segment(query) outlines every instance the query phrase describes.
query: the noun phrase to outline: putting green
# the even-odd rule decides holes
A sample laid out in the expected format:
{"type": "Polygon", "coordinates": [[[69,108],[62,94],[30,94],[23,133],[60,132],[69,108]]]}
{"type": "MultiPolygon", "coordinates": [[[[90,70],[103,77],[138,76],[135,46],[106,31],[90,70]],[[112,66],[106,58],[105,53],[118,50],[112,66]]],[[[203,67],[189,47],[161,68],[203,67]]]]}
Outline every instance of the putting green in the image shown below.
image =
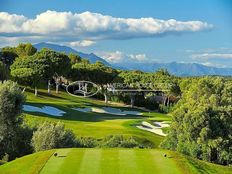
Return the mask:
{"type": "Polygon", "coordinates": [[[232,173],[232,169],[228,167],[225,167],[204,162],[183,156],[177,153],[159,149],[78,149],[62,149],[46,151],[37,153],[20,158],[6,164],[0,166],[0,173],[3,174],[74,174],[136,174],[175,174],[205,174],[203,173],[212,174],[227,174],[232,173]],[[57,157],[52,154],[55,152],[59,153],[57,157]],[[167,157],[163,156],[167,153],[167,157]]]}

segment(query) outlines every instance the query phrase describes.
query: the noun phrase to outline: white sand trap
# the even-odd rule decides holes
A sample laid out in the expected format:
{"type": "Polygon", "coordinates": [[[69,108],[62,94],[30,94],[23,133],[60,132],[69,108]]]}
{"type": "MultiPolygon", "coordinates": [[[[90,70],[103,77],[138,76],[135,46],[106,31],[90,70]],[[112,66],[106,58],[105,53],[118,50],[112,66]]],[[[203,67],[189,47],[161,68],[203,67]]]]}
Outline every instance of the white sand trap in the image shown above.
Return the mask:
{"type": "Polygon", "coordinates": [[[75,110],[82,112],[90,112],[101,113],[115,115],[142,115],[142,113],[135,111],[123,111],[120,109],[108,107],[104,107],[100,108],[93,107],[91,108],[72,108],[75,110]]]}
{"type": "Polygon", "coordinates": [[[97,108],[93,107],[92,109],[91,107],[91,111],[97,113],[107,113],[105,114],[110,113],[103,108],[97,108]]]}
{"type": "Polygon", "coordinates": [[[41,108],[29,105],[23,105],[23,110],[29,112],[38,112],[43,113],[48,115],[57,116],[63,116],[63,114],[67,113],[54,107],[49,106],[45,106],[41,108]]]}
{"type": "Polygon", "coordinates": [[[141,126],[136,126],[137,128],[151,132],[157,134],[161,136],[166,136],[168,135],[164,133],[162,129],[163,128],[171,126],[165,122],[154,122],[156,126],[153,125],[145,121],[143,121],[141,126]]]}
{"type": "Polygon", "coordinates": [[[86,112],[84,113],[88,112],[91,112],[92,111],[91,108],[73,108],[71,109],[76,110],[80,112],[86,112]]]}
{"type": "Polygon", "coordinates": [[[161,128],[170,127],[170,126],[167,122],[163,121],[164,122],[153,122],[156,126],[161,128]]]}
{"type": "Polygon", "coordinates": [[[103,109],[107,112],[114,113],[121,113],[122,112],[121,109],[109,107],[105,107],[101,108],[103,109]]]}
{"type": "Polygon", "coordinates": [[[125,113],[127,115],[142,115],[142,113],[137,111],[123,111],[123,113],[125,113]]]}
{"type": "Polygon", "coordinates": [[[105,113],[115,115],[127,115],[127,114],[122,112],[121,109],[114,108],[108,107],[104,107],[101,109],[103,109],[105,113]]]}

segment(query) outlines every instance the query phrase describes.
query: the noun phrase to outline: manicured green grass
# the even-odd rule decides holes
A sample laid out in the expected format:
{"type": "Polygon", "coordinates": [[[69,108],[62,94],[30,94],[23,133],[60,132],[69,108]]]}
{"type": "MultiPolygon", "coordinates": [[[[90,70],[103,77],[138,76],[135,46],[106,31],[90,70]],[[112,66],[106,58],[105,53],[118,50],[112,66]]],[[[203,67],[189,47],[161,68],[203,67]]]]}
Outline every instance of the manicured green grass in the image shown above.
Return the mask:
{"type": "Polygon", "coordinates": [[[5,164],[1,166],[0,171],[1,174],[35,174],[40,172],[49,159],[53,154],[56,151],[54,150],[48,150],[50,151],[40,152],[25,156],[26,157],[19,158],[11,162],[5,164]]]}
{"type": "Polygon", "coordinates": [[[116,174],[120,173],[125,174],[151,174],[155,173],[160,174],[228,174],[232,172],[232,168],[216,165],[186,157],[177,153],[159,149],[58,149],[56,152],[58,153],[58,157],[51,155],[55,150],[41,152],[20,158],[6,164],[0,166],[0,173],[3,174],[39,174],[80,174],[116,174]],[[163,156],[167,153],[167,157],[163,156]]]}
{"type": "Polygon", "coordinates": [[[60,122],[64,123],[67,129],[72,129],[74,133],[78,136],[83,136],[94,137],[100,139],[107,135],[116,134],[121,134],[127,136],[135,136],[142,140],[147,140],[153,143],[154,147],[158,147],[160,143],[163,139],[163,137],[156,135],[152,133],[141,130],[135,127],[135,125],[142,121],[146,119],[159,121],[164,120],[171,120],[170,116],[163,114],[152,112],[145,112],[141,110],[115,106],[108,104],[107,106],[113,107],[120,108],[124,110],[137,110],[143,112],[143,116],[128,115],[124,116],[119,116],[107,114],[91,113],[85,113],[73,110],[70,108],[81,107],[102,107],[106,106],[104,102],[98,100],[94,100],[87,98],[80,98],[74,97],[69,95],[64,91],[57,94],[53,91],[53,95],[49,96],[46,92],[46,90],[40,90],[39,96],[37,97],[34,96],[33,91],[27,90],[26,92],[27,100],[27,104],[38,106],[42,106],[47,105],[55,107],[61,109],[67,113],[62,117],[56,117],[38,113],[32,113],[27,112],[24,119],[31,127],[36,126],[45,121],[56,122],[60,121],[60,122]]]}
{"type": "MultiPolygon", "coordinates": [[[[160,149],[80,149],[74,148],[72,149],[65,149],[51,150],[37,153],[26,156],[0,166],[0,174],[75,174],[94,174],[98,173],[115,174],[121,173],[126,174],[152,174],[154,173],[161,174],[227,174],[232,173],[231,168],[200,161],[177,153],[160,149]],[[58,152],[58,157],[53,156],[54,152],[58,152]],[[163,157],[166,153],[168,157],[163,157]]],[[[24,112],[25,116],[24,120],[29,126],[34,127],[45,121],[54,122],[61,122],[65,124],[66,128],[71,129],[78,136],[86,136],[98,138],[102,138],[107,135],[114,134],[121,134],[127,136],[134,136],[138,138],[142,141],[148,140],[153,143],[154,147],[158,147],[163,137],[136,128],[135,126],[144,120],[149,122],[156,121],[169,121],[172,119],[168,115],[152,112],[143,112],[143,116],[135,116],[131,115],[123,116],[117,116],[108,114],[88,113],[80,112],[70,109],[76,107],[102,107],[106,105],[101,101],[84,98],[77,98],[67,95],[64,91],[59,94],[47,95],[45,90],[40,90],[39,96],[35,97],[32,91],[26,91],[27,100],[27,104],[35,106],[43,106],[47,105],[57,107],[67,113],[62,117],[56,117],[38,113],[34,113],[24,112]]],[[[109,105],[107,106],[120,108],[124,110],[131,110],[131,108],[127,108],[109,105]]]]}

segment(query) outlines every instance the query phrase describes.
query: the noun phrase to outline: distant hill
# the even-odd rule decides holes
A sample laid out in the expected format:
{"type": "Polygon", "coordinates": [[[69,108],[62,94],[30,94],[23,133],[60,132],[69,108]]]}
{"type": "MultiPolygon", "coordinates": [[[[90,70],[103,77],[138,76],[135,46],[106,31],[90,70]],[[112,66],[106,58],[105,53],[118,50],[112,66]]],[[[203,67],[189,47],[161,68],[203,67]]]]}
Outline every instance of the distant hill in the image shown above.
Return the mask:
{"type": "MultiPolygon", "coordinates": [[[[182,63],[172,62],[170,63],[139,63],[127,64],[125,68],[131,70],[139,70],[149,72],[153,72],[161,68],[167,69],[170,73],[179,76],[193,76],[212,75],[216,75],[231,76],[232,74],[232,68],[219,68],[206,66],[201,64],[193,63],[182,63]]],[[[123,67],[125,67],[124,66],[120,64],[117,64],[113,66],[123,67]]]]}
{"type": "Polygon", "coordinates": [[[108,62],[92,53],[88,54],[80,52],[77,51],[67,46],[57,45],[58,44],[53,44],[42,42],[43,43],[34,44],[33,46],[38,49],[36,50],[41,50],[43,48],[47,48],[51,49],[55,51],[61,52],[65,52],[66,54],[73,53],[78,54],[81,58],[85,58],[89,60],[92,63],[96,63],[94,62],[99,61],[108,66],[111,66],[108,62]]]}
{"type": "Polygon", "coordinates": [[[211,75],[215,75],[232,76],[232,68],[219,68],[206,66],[201,64],[193,63],[179,63],[175,62],[167,63],[140,63],[132,62],[134,63],[111,64],[107,62],[107,61],[100,57],[99,57],[93,53],[88,54],[77,51],[67,46],[64,46],[42,42],[42,43],[35,44],[34,47],[35,47],[39,50],[43,48],[49,48],[53,50],[61,52],[65,52],[67,54],[71,53],[75,53],[79,55],[79,56],[83,58],[87,58],[91,63],[96,63],[94,62],[99,61],[108,66],[110,66],[114,68],[125,70],[139,70],[147,72],[153,72],[161,68],[165,68],[166,69],[172,74],[179,76],[194,76],[211,75]]]}

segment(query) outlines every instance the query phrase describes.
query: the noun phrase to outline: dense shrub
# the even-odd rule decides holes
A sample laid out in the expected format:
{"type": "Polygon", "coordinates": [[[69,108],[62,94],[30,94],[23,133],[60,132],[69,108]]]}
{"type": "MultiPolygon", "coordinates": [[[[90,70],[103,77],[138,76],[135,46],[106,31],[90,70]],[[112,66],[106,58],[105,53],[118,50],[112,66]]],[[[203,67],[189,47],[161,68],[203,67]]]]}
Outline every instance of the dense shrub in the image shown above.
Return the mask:
{"type": "Polygon", "coordinates": [[[77,142],[76,143],[76,138],[73,132],[71,131],[73,130],[66,129],[68,130],[63,130],[63,134],[62,134],[60,142],[58,143],[60,147],[66,147],[68,148],[75,147],[77,142]]]}
{"type": "Polygon", "coordinates": [[[38,151],[51,149],[58,148],[66,148],[75,147],[76,145],[76,143],[75,136],[71,130],[65,130],[63,125],[59,123],[55,124],[56,123],[51,123],[45,122],[45,123],[39,126],[37,130],[33,133],[32,141],[32,145],[34,149],[34,151],[38,151]]]}
{"type": "Polygon", "coordinates": [[[232,137],[231,139],[232,131],[232,82],[223,78],[203,77],[205,78],[197,79],[187,85],[187,89],[183,91],[182,97],[172,112],[172,123],[170,127],[169,133],[162,145],[165,148],[178,151],[187,155],[208,161],[221,164],[232,164],[232,137]]]}
{"type": "Polygon", "coordinates": [[[132,137],[125,137],[121,135],[108,135],[110,136],[106,136],[103,141],[102,144],[103,147],[115,148],[116,147],[131,148],[138,147],[139,145],[136,140],[132,137]]]}
{"type": "Polygon", "coordinates": [[[80,137],[82,138],[78,138],[77,141],[77,147],[88,148],[92,148],[97,146],[98,144],[96,139],[92,137],[80,137]]]}
{"type": "Polygon", "coordinates": [[[127,138],[123,138],[125,139],[121,142],[121,147],[127,148],[131,148],[138,147],[138,142],[136,142],[136,140],[131,137],[127,138]]]}
{"type": "Polygon", "coordinates": [[[18,130],[17,135],[17,152],[15,152],[15,155],[18,157],[20,157],[25,155],[30,154],[33,152],[33,148],[31,144],[31,141],[33,134],[34,129],[27,126],[28,125],[23,124],[23,126],[22,124],[18,130]]]}
{"type": "Polygon", "coordinates": [[[7,68],[5,64],[0,61],[0,81],[6,80],[8,76],[8,72],[9,73],[7,68]]]}
{"type": "Polygon", "coordinates": [[[35,151],[47,150],[57,148],[69,148],[73,147],[88,148],[100,147],[113,148],[136,148],[134,147],[143,148],[147,148],[147,146],[138,142],[135,138],[131,137],[126,137],[122,135],[111,135],[107,136],[103,139],[98,141],[96,138],[90,137],[86,137],[76,138],[71,130],[65,130],[63,125],[59,123],[57,124],[45,122],[45,123],[39,126],[37,130],[33,133],[33,135],[31,143],[35,151]]]}
{"type": "Polygon", "coordinates": [[[162,113],[170,113],[173,109],[173,104],[167,105],[168,106],[161,104],[160,103],[158,111],[162,113]]]}
{"type": "Polygon", "coordinates": [[[102,146],[105,147],[109,147],[111,148],[116,147],[120,147],[121,143],[123,140],[123,136],[121,135],[108,135],[110,136],[106,136],[103,141],[102,146]]]}
{"type": "Polygon", "coordinates": [[[6,82],[0,83],[0,159],[6,154],[8,154],[10,160],[15,158],[18,150],[18,135],[22,119],[20,115],[22,111],[22,105],[24,101],[24,97],[21,92],[17,84],[9,81],[4,81],[6,82]]]}

